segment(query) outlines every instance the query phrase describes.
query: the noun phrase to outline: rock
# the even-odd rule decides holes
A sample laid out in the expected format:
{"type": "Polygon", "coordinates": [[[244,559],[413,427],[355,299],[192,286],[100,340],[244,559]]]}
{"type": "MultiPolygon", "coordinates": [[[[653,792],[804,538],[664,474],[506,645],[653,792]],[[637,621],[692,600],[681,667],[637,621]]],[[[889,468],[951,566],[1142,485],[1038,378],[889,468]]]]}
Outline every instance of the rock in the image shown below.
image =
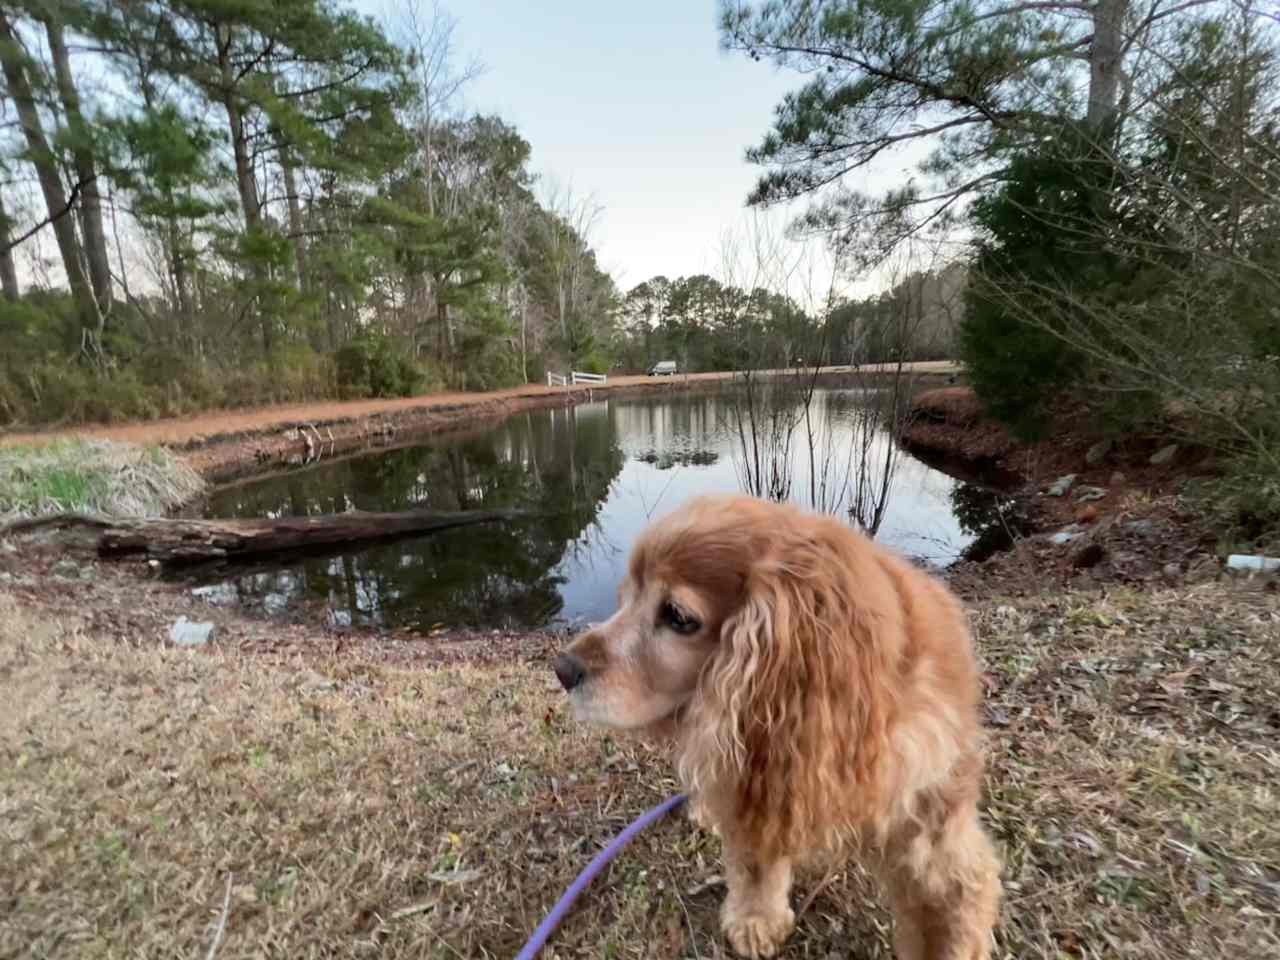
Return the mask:
{"type": "Polygon", "coordinates": [[[1069,474],[1055,480],[1046,491],[1048,496],[1061,497],[1067,493],[1077,478],[1077,474],[1069,474]]]}
{"type": "Polygon", "coordinates": [[[1166,579],[1173,581],[1180,578],[1182,571],[1181,566],[1173,561],[1164,565],[1163,569],[1163,573],[1166,579]]]}
{"type": "Polygon", "coordinates": [[[191,622],[183,615],[170,627],[169,638],[174,645],[185,647],[197,647],[206,645],[213,637],[216,629],[214,624],[210,622],[191,622]]]}
{"type": "Polygon", "coordinates": [[[1075,498],[1078,503],[1085,503],[1103,499],[1107,494],[1107,489],[1094,486],[1083,486],[1078,489],[1075,498]]]}
{"type": "Polygon", "coordinates": [[[1142,519],[1123,523],[1122,528],[1128,532],[1144,538],[1149,538],[1153,536],[1157,533],[1157,525],[1154,520],[1146,519],[1142,519]]]}
{"type": "Polygon", "coordinates": [[[63,558],[54,563],[50,570],[51,575],[66,579],[80,579],[81,573],[79,565],[72,560],[63,558]]]}
{"type": "Polygon", "coordinates": [[[1272,572],[1280,570],[1280,558],[1251,555],[1232,554],[1228,556],[1226,563],[1228,569],[1238,571],[1265,572],[1272,572]]]}
{"type": "Polygon", "coordinates": [[[1152,465],[1163,465],[1169,463],[1177,453],[1179,448],[1178,444],[1169,444],[1159,450],[1150,457],[1149,462],[1152,465]]]}
{"type": "Polygon", "coordinates": [[[1095,466],[1099,464],[1104,460],[1111,450],[1113,446],[1113,440],[1108,438],[1099,441],[1090,447],[1086,454],[1086,463],[1091,466],[1095,466]]]}
{"type": "Polygon", "coordinates": [[[51,575],[64,580],[73,580],[88,581],[93,579],[94,571],[92,566],[81,566],[73,560],[66,557],[54,563],[50,570],[51,575]]]}

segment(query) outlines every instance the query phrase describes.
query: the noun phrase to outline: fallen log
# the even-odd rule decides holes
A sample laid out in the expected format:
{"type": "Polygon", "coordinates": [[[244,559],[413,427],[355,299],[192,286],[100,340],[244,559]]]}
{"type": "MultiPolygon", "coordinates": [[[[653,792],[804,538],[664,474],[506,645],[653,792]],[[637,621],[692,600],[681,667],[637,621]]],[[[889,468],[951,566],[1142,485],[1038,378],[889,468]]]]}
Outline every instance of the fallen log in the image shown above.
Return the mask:
{"type": "Polygon", "coordinates": [[[516,510],[467,510],[452,512],[413,510],[392,513],[352,511],[346,513],[271,519],[202,520],[196,519],[110,519],[91,515],[70,513],[19,521],[0,530],[0,535],[49,526],[87,526],[100,531],[96,549],[103,558],[142,556],[168,563],[196,563],[219,559],[246,558],[353,542],[380,540],[485,523],[504,522],[527,517],[528,512],[516,510]]]}

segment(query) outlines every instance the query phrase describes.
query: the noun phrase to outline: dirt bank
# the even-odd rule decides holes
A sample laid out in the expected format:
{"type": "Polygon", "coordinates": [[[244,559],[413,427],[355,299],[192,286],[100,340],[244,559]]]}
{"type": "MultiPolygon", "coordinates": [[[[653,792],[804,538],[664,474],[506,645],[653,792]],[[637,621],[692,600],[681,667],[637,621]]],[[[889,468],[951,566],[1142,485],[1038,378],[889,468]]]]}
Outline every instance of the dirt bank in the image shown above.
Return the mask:
{"type": "Polygon", "coordinates": [[[1154,433],[1108,438],[1099,434],[1087,410],[1064,401],[1055,413],[1053,427],[1042,441],[1031,443],[1019,442],[999,423],[987,416],[972,389],[966,385],[924,390],[913,398],[909,418],[900,439],[912,449],[938,458],[948,458],[979,468],[1003,469],[1036,482],[1075,472],[1079,484],[1102,484],[1118,469],[1148,486],[1161,486],[1184,477],[1211,475],[1216,465],[1207,450],[1154,433]]]}
{"type": "MultiPolygon", "coordinates": [[[[659,378],[640,376],[611,377],[605,385],[553,387],[537,384],[486,393],[441,393],[409,398],[286,405],[239,411],[220,411],[192,417],[113,425],[91,425],[42,431],[0,433],[0,446],[39,443],[66,436],[93,437],[145,445],[164,445],[181,452],[208,481],[219,482],[282,464],[299,463],[316,453],[326,456],[371,445],[398,445],[427,434],[465,429],[528,409],[576,404],[605,395],[629,395],[680,390],[715,390],[731,383],[737,375],[727,372],[690,374],[659,378]]],[[[819,383],[835,386],[896,371],[896,366],[863,366],[855,372],[848,367],[828,367],[818,372],[819,383]]],[[[958,367],[947,360],[907,364],[904,370],[922,383],[957,376],[958,367]]]]}
{"type": "Polygon", "coordinates": [[[1184,495],[1187,480],[1212,476],[1216,465],[1206,451],[1155,435],[1105,439],[1092,432],[1085,411],[1062,407],[1050,440],[1021,444],[1000,425],[987,417],[970,387],[950,387],[925,391],[913,398],[912,415],[900,438],[904,446],[921,459],[962,478],[995,483],[1008,493],[1009,531],[991,530],[982,542],[1009,540],[981,564],[960,564],[949,575],[975,592],[987,587],[1018,592],[1039,589],[1041,580],[1063,587],[1097,584],[1198,581],[1218,575],[1218,532],[1184,495]]]}

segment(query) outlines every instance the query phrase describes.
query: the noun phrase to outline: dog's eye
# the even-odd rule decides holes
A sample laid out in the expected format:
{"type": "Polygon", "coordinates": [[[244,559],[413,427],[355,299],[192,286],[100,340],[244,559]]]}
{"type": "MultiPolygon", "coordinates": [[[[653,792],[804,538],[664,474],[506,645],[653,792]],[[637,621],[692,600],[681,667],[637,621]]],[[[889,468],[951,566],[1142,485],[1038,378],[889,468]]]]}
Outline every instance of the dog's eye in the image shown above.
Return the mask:
{"type": "Polygon", "coordinates": [[[701,624],[694,618],[686,614],[673,604],[668,602],[663,605],[660,612],[660,622],[676,632],[682,634],[691,634],[700,629],[701,624]]]}

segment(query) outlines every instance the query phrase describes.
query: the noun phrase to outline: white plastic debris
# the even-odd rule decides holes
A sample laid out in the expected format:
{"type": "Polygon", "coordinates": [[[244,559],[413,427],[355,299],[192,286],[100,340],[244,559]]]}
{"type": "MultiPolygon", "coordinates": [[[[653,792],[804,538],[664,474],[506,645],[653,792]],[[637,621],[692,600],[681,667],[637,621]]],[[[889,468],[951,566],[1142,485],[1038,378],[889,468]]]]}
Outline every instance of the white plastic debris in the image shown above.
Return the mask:
{"type": "Polygon", "coordinates": [[[1280,570],[1280,558],[1251,555],[1234,554],[1227,557],[1226,565],[1229,569],[1242,571],[1269,572],[1280,570]]]}
{"type": "Polygon", "coordinates": [[[210,622],[199,623],[190,621],[183,615],[170,627],[169,636],[172,643],[178,646],[187,647],[197,647],[206,645],[214,635],[215,625],[210,622]]]}

